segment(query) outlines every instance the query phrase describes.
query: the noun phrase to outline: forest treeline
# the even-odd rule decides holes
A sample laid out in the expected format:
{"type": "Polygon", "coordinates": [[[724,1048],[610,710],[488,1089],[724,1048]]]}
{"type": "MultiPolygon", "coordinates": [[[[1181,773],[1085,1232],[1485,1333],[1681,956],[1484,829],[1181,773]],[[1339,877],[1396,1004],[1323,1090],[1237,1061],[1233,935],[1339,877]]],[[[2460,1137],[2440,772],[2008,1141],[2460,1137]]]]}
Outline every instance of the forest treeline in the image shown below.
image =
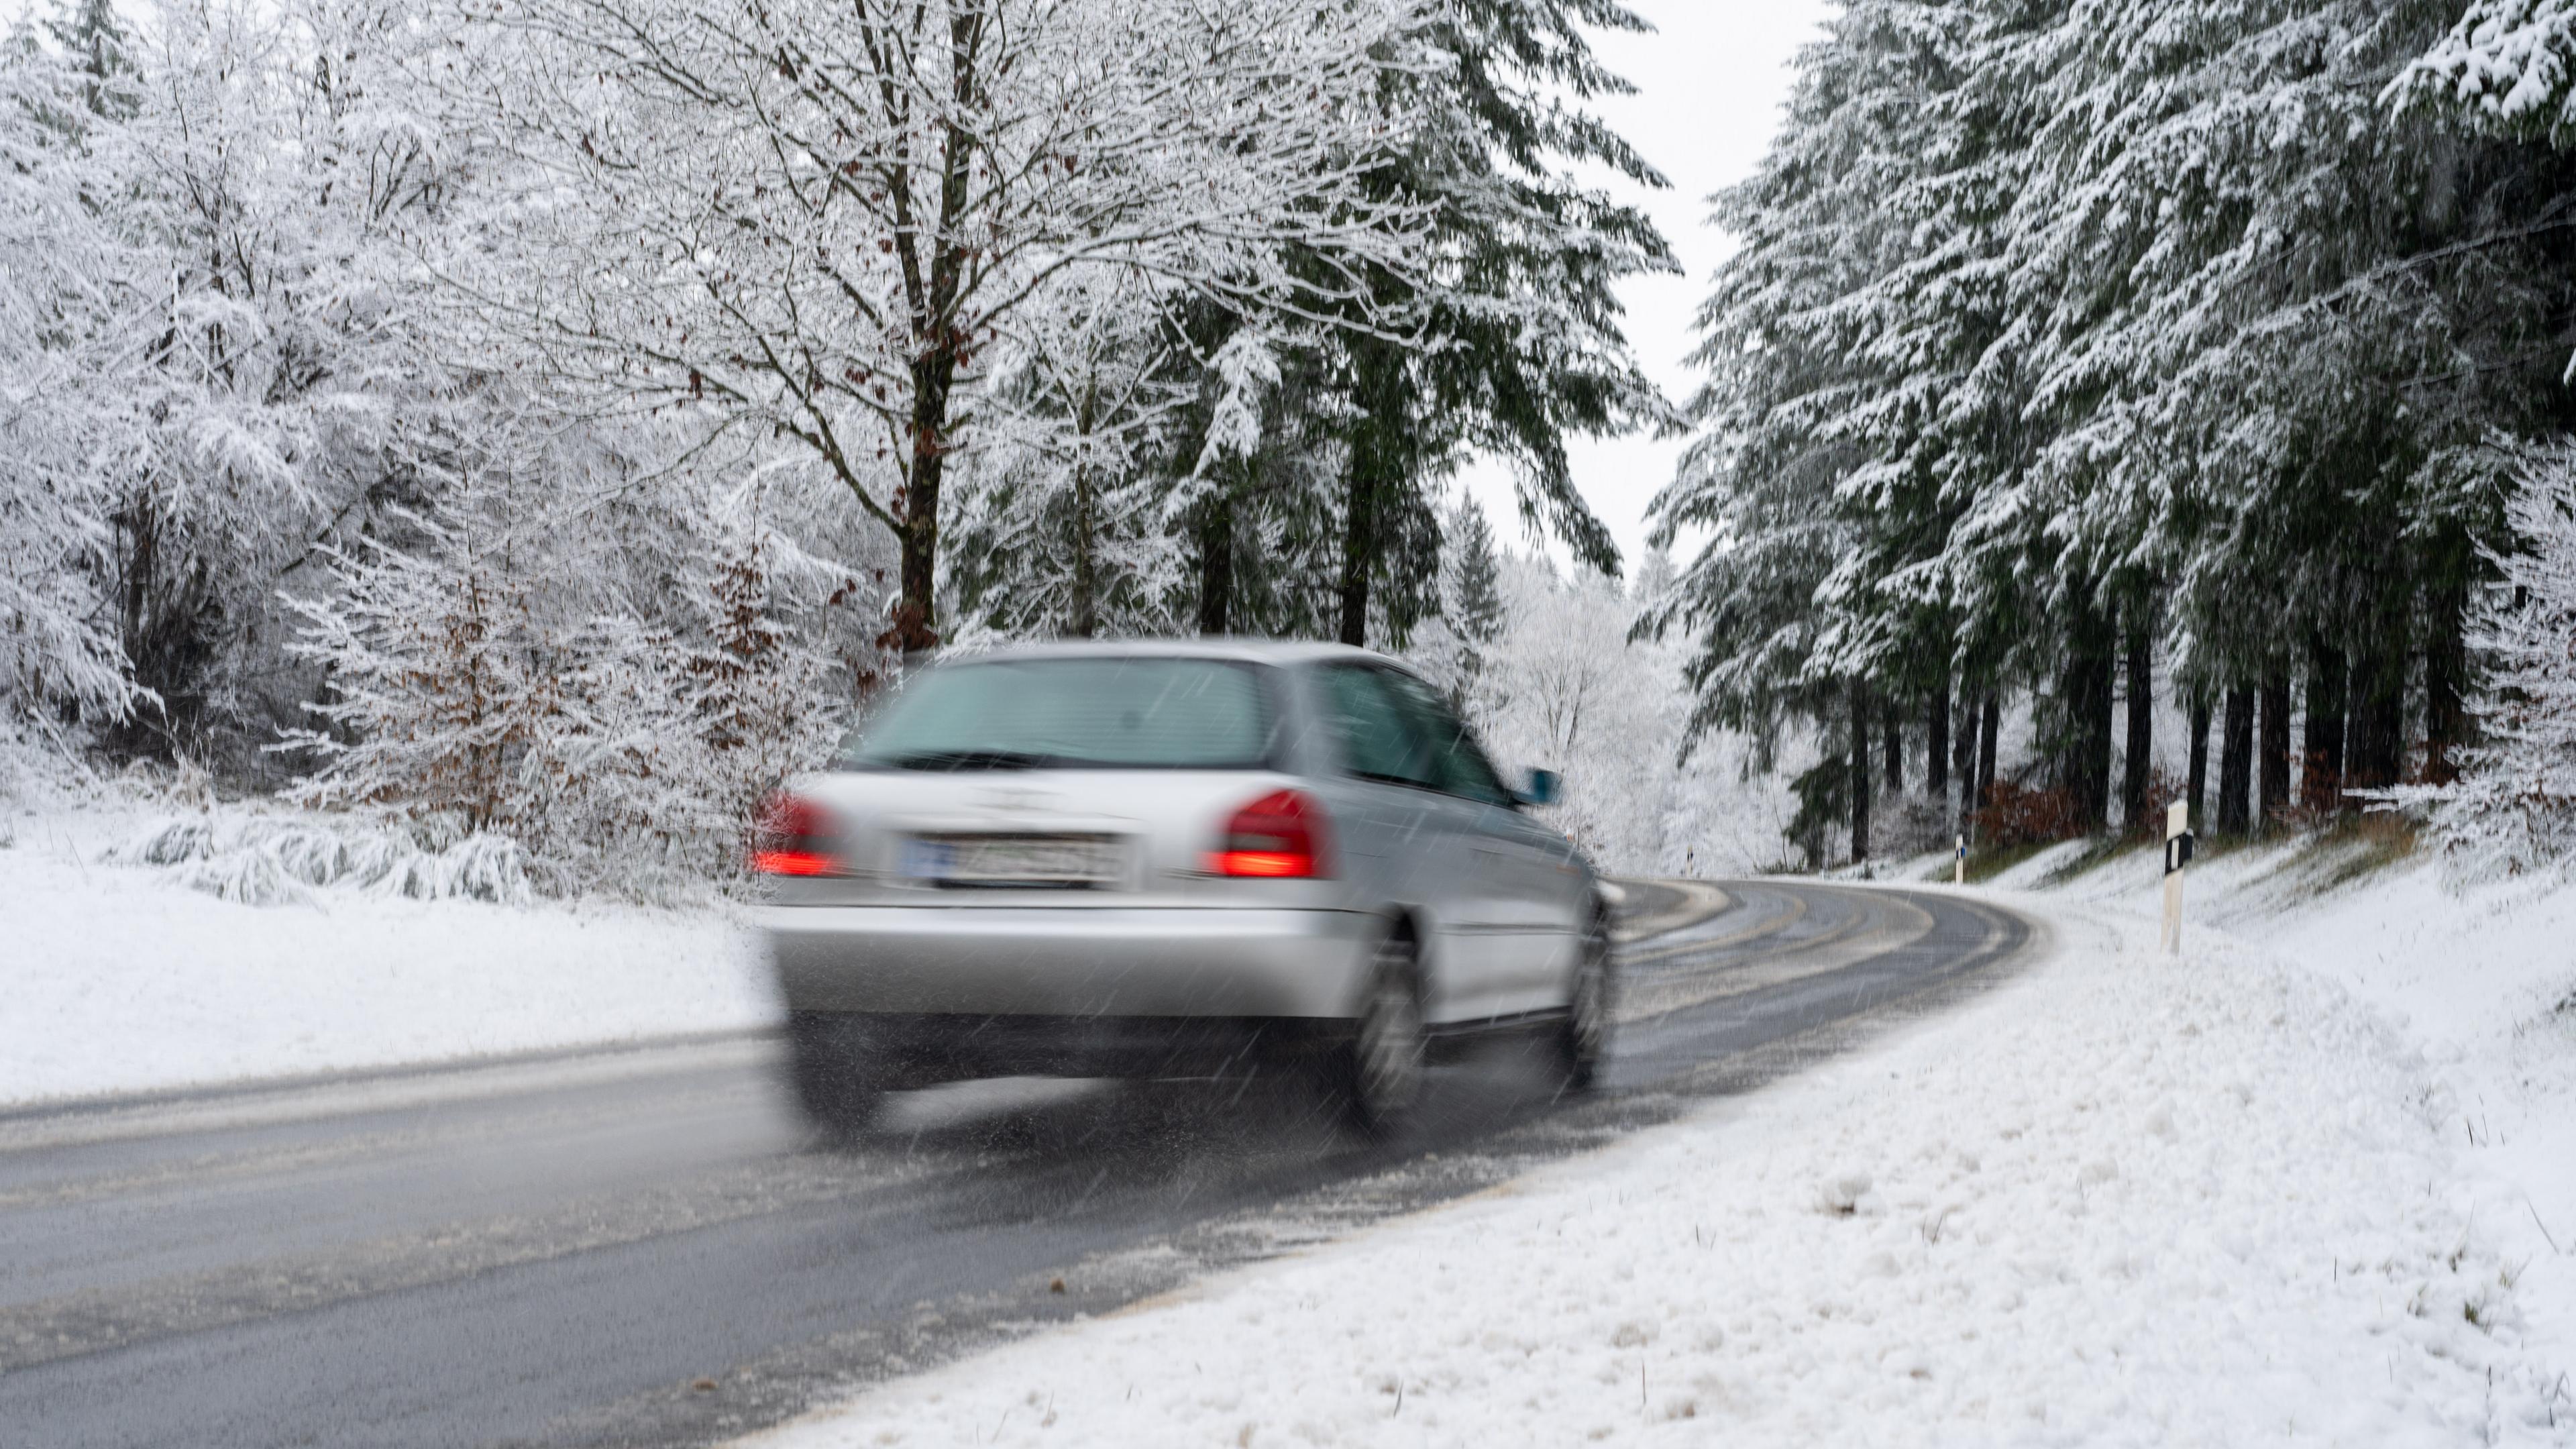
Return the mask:
{"type": "Polygon", "coordinates": [[[2164,797],[2186,795],[2203,827],[2242,834],[2294,815],[2353,808],[2353,792],[2452,779],[2488,658],[2469,644],[2509,559],[2533,543],[2510,507],[2576,417],[2570,382],[2576,303],[2575,8],[2556,0],[2007,0],[1849,0],[1801,57],[1781,130],[1757,174],[1715,198],[1715,221],[1741,240],[1704,302],[1691,450],[1657,507],[1660,530],[1714,535],[1652,621],[1691,640],[1698,730],[1821,726],[1832,757],[1799,780],[1810,835],[1830,819],[1866,857],[1873,790],[1902,780],[1905,755],[1991,830],[2155,830],[2164,797]],[[1997,796],[1997,727],[2004,703],[2027,703],[2037,730],[2037,767],[1997,796]],[[2183,705],[2188,777],[2162,784],[2150,774],[2158,692],[2183,705]]]}
{"type": "Polygon", "coordinates": [[[718,867],[763,788],[819,751],[904,658],[1016,636],[1237,632],[1404,644],[1442,607],[1442,489],[1471,450],[1511,464],[1522,517],[1590,569],[1617,571],[1617,551],[1569,476],[1567,438],[1674,423],[1620,335],[1617,283],[1675,263],[1645,214],[1610,191],[1664,183],[1589,107],[1626,87],[1594,58],[1590,36],[1643,23],[1608,0],[431,0],[165,0],[148,8],[66,0],[18,21],[0,47],[0,745],[0,777],[30,750],[186,759],[319,805],[388,803],[522,838],[541,857],[662,855],[680,872],[718,867]]]}

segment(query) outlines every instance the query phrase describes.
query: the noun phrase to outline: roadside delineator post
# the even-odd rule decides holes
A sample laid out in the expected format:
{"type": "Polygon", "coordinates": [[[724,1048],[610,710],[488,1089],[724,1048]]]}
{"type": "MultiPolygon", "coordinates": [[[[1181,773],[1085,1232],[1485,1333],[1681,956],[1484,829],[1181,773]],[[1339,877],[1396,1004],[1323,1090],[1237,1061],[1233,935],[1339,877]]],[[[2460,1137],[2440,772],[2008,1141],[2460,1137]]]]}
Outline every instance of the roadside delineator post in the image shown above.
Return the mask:
{"type": "Polygon", "coordinates": [[[2189,810],[2186,802],[2176,801],[2168,806],[2166,824],[2162,945],[2167,954],[2179,954],[2184,870],[2193,857],[2195,838],[2189,827],[2189,810]]]}
{"type": "Polygon", "coordinates": [[[1954,884],[1964,885],[1964,868],[1967,855],[1967,848],[1964,833],[1955,837],[1954,872],[1954,884]]]}

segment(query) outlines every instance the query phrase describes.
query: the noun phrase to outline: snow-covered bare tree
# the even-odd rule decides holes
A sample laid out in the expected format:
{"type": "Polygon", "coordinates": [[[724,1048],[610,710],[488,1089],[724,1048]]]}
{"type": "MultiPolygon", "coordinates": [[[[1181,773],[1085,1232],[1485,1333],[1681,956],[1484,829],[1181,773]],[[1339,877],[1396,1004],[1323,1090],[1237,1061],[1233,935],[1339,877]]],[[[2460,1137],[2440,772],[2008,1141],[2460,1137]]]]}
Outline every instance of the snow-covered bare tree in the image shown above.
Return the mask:
{"type": "Polygon", "coordinates": [[[1354,0],[933,0],[538,0],[494,13],[467,2],[441,19],[459,38],[421,77],[462,102],[485,98],[484,124],[520,157],[507,249],[447,258],[472,306],[512,328],[558,386],[703,418],[712,430],[790,438],[897,542],[902,563],[891,636],[907,651],[932,644],[945,487],[954,456],[983,442],[981,392],[993,360],[1042,333],[1035,320],[1073,273],[1136,273],[1203,296],[1318,313],[1366,301],[1351,280],[1360,264],[1411,271],[1416,209],[1369,195],[1361,179],[1408,129],[1384,81],[1412,55],[1410,9],[1354,0]]]}
{"type": "Polygon", "coordinates": [[[1564,797],[1546,816],[1610,870],[1643,871],[1664,868],[1664,834],[1687,705],[1675,651],[1655,641],[1631,638],[1638,607],[1617,581],[1590,569],[1562,577],[1543,559],[1519,556],[1504,559],[1500,579],[1506,623],[1487,652],[1489,671],[1508,686],[1508,697],[1488,697],[1476,723],[1507,774],[1528,767],[1556,769],[1564,776],[1564,797]]]}
{"type": "Polygon", "coordinates": [[[101,458],[113,454],[124,405],[101,381],[129,375],[129,334],[114,311],[135,301],[132,288],[146,264],[101,218],[89,199],[84,120],[97,75],[62,61],[22,31],[0,41],[0,435],[8,441],[0,450],[0,735],[23,731],[57,745],[63,720],[102,722],[123,719],[137,695],[114,626],[108,591],[113,474],[101,458]]]}

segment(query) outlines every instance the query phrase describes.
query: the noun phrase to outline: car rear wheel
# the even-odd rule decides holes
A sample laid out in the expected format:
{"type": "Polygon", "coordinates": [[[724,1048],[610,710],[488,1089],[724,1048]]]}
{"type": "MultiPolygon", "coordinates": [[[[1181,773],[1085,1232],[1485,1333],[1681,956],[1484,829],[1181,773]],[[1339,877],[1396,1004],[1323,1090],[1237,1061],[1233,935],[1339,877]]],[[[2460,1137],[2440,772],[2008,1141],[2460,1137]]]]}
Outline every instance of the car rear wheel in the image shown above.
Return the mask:
{"type": "Polygon", "coordinates": [[[788,1075],[797,1103],[810,1123],[838,1136],[862,1131],[874,1120],[888,1087],[854,1023],[832,1013],[793,1012],[788,1023],[788,1075]]]}
{"type": "Polygon", "coordinates": [[[1338,1051],[1333,1074],[1342,1116],[1352,1129],[1372,1138],[1388,1136],[1410,1114],[1422,1089],[1427,1049],[1417,952],[1411,938],[1399,931],[1390,933],[1378,948],[1368,996],[1351,1040],[1338,1051]]]}
{"type": "Polygon", "coordinates": [[[1615,963],[1607,918],[1596,915],[1587,929],[1570,987],[1567,1014],[1556,1038],[1564,1081],[1570,1090],[1585,1090],[1594,1085],[1609,1047],[1615,1002],[1615,963]]]}

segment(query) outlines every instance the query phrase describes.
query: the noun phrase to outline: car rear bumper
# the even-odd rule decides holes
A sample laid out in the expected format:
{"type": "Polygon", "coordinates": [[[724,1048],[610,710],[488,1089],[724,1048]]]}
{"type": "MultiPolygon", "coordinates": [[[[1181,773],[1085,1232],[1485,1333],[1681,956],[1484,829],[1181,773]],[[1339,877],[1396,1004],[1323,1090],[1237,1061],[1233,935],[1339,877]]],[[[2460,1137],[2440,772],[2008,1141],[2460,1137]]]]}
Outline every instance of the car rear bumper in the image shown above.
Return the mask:
{"type": "Polygon", "coordinates": [[[1356,1012],[1380,924],[1368,915],[1351,911],[1227,908],[799,906],[768,908],[759,917],[786,1003],[792,1011],[1032,1018],[1346,1019],[1356,1012]]]}
{"type": "Polygon", "coordinates": [[[1247,1019],[1204,1017],[1097,1017],[800,1011],[790,1015],[789,1032],[799,1053],[816,1053],[864,1075],[882,1090],[907,1090],[948,1081],[998,1076],[1197,1077],[1250,1079],[1348,1040],[1352,1024],[1324,1019],[1247,1019]]]}

